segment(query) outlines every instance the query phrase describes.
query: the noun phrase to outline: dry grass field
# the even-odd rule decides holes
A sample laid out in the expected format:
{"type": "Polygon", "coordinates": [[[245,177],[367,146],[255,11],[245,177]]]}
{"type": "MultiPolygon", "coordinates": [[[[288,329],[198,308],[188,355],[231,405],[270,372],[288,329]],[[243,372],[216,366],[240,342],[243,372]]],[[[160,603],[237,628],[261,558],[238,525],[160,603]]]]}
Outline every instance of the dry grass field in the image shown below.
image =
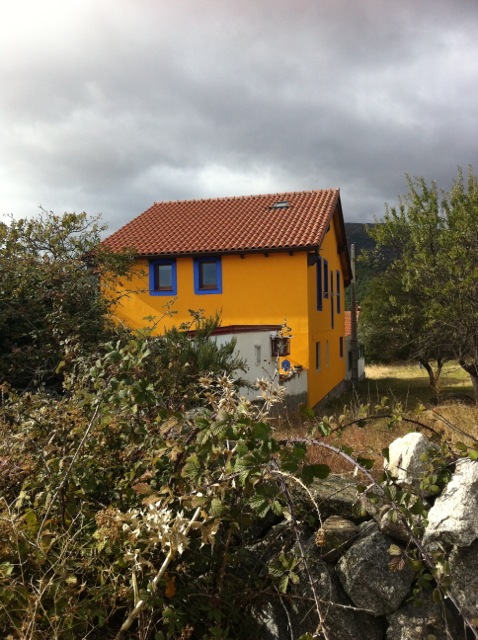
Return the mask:
{"type": "MultiPolygon", "coordinates": [[[[442,374],[440,404],[433,403],[427,372],[416,365],[374,365],[366,368],[366,379],[361,381],[356,393],[349,392],[325,405],[313,420],[280,421],[277,431],[279,437],[305,436],[315,421],[327,416],[333,424],[342,418],[344,427],[323,440],[338,447],[345,446],[352,448],[355,455],[375,459],[374,469],[378,474],[382,466],[383,458],[382,452],[394,439],[414,430],[420,430],[429,435],[439,434],[451,442],[461,441],[471,445],[474,438],[478,438],[478,408],[474,401],[470,379],[456,363],[447,363],[442,374]],[[362,420],[365,413],[376,417],[362,420]]],[[[310,448],[311,461],[329,464],[334,472],[349,473],[354,471],[344,460],[319,447],[310,448]]]]}

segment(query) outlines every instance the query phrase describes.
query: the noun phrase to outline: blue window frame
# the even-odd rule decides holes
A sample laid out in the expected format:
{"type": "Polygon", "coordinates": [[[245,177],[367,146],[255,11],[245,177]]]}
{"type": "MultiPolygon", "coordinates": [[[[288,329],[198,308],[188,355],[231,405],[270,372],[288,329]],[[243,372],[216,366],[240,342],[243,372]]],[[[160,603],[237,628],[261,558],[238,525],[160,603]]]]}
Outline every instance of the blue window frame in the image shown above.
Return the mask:
{"type": "Polygon", "coordinates": [[[328,298],[329,294],[329,286],[328,282],[329,276],[328,265],[328,261],[324,259],[323,262],[323,294],[324,298],[328,298]]]}
{"type": "Polygon", "coordinates": [[[341,313],[341,275],[339,271],[337,269],[336,274],[336,288],[337,310],[337,314],[341,313]]]}
{"type": "Polygon", "coordinates": [[[317,301],[317,310],[321,311],[323,306],[323,298],[322,275],[322,260],[323,259],[319,258],[316,264],[316,279],[317,301]]]}
{"type": "Polygon", "coordinates": [[[331,299],[330,303],[331,317],[331,328],[334,329],[334,303],[333,299],[334,295],[334,275],[332,271],[330,274],[330,287],[331,299]]]}
{"type": "Polygon", "coordinates": [[[195,293],[200,295],[205,294],[218,294],[222,293],[222,278],[221,259],[217,257],[194,258],[194,289],[195,293]]]}
{"type": "Polygon", "coordinates": [[[176,261],[172,259],[159,259],[150,261],[149,266],[149,291],[151,295],[173,296],[177,295],[177,282],[176,261]]]}

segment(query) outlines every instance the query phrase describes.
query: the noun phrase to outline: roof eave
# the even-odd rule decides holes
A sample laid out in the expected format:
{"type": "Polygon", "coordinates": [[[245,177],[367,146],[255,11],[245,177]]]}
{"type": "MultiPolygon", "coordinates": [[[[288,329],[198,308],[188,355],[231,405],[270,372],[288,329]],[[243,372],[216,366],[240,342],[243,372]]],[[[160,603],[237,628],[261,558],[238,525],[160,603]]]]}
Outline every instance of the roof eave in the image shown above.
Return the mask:
{"type": "Polygon", "coordinates": [[[333,215],[337,236],[337,248],[342,267],[343,277],[345,287],[349,286],[352,280],[352,271],[345,229],[345,226],[340,196],[339,194],[338,196],[333,215]]]}
{"type": "Polygon", "coordinates": [[[311,245],[292,246],[282,247],[273,247],[251,248],[227,250],[217,250],[211,249],[186,252],[172,252],[150,253],[136,253],[137,258],[150,259],[163,257],[178,258],[188,258],[202,256],[217,256],[234,255],[263,254],[280,253],[317,252],[321,243],[311,245]]]}

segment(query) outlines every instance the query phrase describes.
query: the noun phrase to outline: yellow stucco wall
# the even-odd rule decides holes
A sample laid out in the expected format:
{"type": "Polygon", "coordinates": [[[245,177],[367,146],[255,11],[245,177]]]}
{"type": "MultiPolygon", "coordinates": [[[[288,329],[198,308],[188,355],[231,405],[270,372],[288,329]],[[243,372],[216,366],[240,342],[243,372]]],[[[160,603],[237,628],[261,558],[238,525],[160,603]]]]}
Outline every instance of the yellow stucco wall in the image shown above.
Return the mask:
{"type": "MultiPolygon", "coordinates": [[[[345,378],[345,358],[339,358],[339,336],[344,336],[344,295],[342,278],[342,313],[335,315],[335,329],[331,330],[330,303],[337,304],[334,296],[323,300],[323,311],[316,311],[316,266],[307,266],[307,255],[304,251],[289,254],[288,252],[264,254],[228,255],[221,257],[222,273],[222,293],[197,295],[194,291],[194,270],[192,258],[180,258],[176,259],[177,273],[177,295],[175,299],[166,296],[150,295],[148,290],[148,260],[139,261],[133,279],[125,284],[125,288],[135,292],[124,296],[116,310],[117,319],[133,328],[142,328],[151,324],[146,318],[153,316],[158,320],[157,332],[161,333],[167,328],[190,320],[189,308],[196,311],[202,309],[207,317],[220,312],[222,325],[281,324],[285,320],[292,329],[291,352],[288,358],[292,365],[300,365],[309,370],[309,405],[313,406],[345,378]],[[322,344],[322,366],[320,372],[316,371],[315,344],[318,340],[322,344]],[[325,361],[325,343],[329,340],[329,367],[325,361]],[[174,315],[165,315],[165,307],[169,302],[174,315]]],[[[335,287],[335,272],[341,268],[336,248],[335,230],[332,223],[330,230],[326,235],[320,253],[329,263],[329,275],[333,270],[335,287]]]]}
{"type": "Polygon", "coordinates": [[[308,376],[309,396],[309,403],[311,407],[344,380],[346,372],[345,335],[345,316],[344,312],[345,296],[342,268],[337,250],[337,240],[335,227],[331,222],[330,229],[325,236],[320,249],[320,257],[328,261],[328,297],[322,297],[322,311],[317,311],[317,286],[316,269],[311,267],[308,271],[309,327],[310,335],[308,348],[309,352],[309,372],[308,376]],[[340,274],[340,313],[337,313],[337,285],[336,276],[337,270],[340,274]],[[320,342],[320,369],[316,369],[316,345],[320,342]],[[331,308],[332,304],[334,309],[334,326],[332,329],[332,321],[331,308]],[[340,340],[341,336],[343,344],[343,355],[340,357],[340,340]],[[333,292],[330,279],[333,274],[333,292]]]}
{"type": "MultiPolygon", "coordinates": [[[[180,258],[176,259],[177,275],[177,296],[173,298],[168,296],[151,296],[147,290],[139,293],[132,293],[123,297],[116,311],[118,319],[133,328],[141,328],[149,323],[144,319],[153,315],[159,320],[157,332],[161,333],[169,327],[191,319],[189,309],[197,310],[202,309],[207,317],[220,311],[222,325],[281,324],[286,319],[289,326],[293,328],[294,361],[305,366],[308,358],[307,340],[308,326],[307,281],[307,256],[304,252],[291,254],[287,253],[272,253],[267,257],[263,254],[230,255],[222,256],[222,294],[194,294],[193,258],[180,258]],[[164,315],[165,307],[169,303],[175,314],[171,316],[164,315]]],[[[148,260],[140,260],[138,264],[136,274],[126,287],[133,291],[144,290],[148,285],[148,260]]]]}

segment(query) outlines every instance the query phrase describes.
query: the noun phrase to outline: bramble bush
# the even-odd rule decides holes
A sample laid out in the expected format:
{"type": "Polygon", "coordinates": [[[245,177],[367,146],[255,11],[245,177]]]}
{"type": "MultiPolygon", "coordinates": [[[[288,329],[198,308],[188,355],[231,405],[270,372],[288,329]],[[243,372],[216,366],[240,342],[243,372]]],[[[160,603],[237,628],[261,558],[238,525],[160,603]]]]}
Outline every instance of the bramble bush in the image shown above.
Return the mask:
{"type": "MultiPolygon", "coordinates": [[[[0,629],[2,637],[15,639],[134,638],[143,639],[226,638],[254,638],[253,619],[248,612],[266,598],[278,597],[299,580],[297,568],[307,562],[301,554],[301,539],[291,489],[328,476],[328,466],[308,464],[308,446],[321,446],[358,468],[366,494],[372,486],[410,533],[411,545],[406,554],[391,548],[391,569],[398,570],[407,563],[415,568],[418,590],[433,587],[439,599],[446,595],[447,579],[442,558],[433,558],[420,547],[420,535],[426,519],[426,502],[385,476],[382,485],[370,474],[371,460],[354,458],[348,447],[336,448],[323,439],[335,429],[347,429],[347,415],[339,421],[313,419],[314,429],[310,438],[276,440],[267,410],[281,399],[281,392],[260,380],[257,404],[242,398],[231,375],[198,373],[196,407],[178,410],[165,406],[160,369],[145,388],[145,375],[154,359],[150,337],[140,334],[121,345],[113,344],[87,368],[85,362],[67,382],[68,393],[61,399],[39,392],[18,392],[2,384],[1,426],[0,589],[0,629]],[[248,548],[256,532],[280,520],[289,522],[297,541],[296,556],[280,555],[260,569],[251,565],[248,548]]],[[[448,448],[430,460],[424,485],[446,483],[453,454],[448,448]]],[[[357,420],[367,421],[363,408],[357,420]]],[[[316,595],[316,607],[320,617],[321,603],[316,595]]],[[[464,453],[477,455],[473,447],[464,453]]]]}
{"type": "Polygon", "coordinates": [[[196,380],[203,401],[195,408],[176,412],[164,406],[161,372],[146,385],[145,373],[154,357],[147,335],[131,338],[123,347],[115,345],[73,384],[70,380],[68,397],[54,400],[44,393],[17,393],[4,384],[2,405],[4,485],[0,525],[2,529],[0,608],[0,626],[4,637],[39,638],[119,637],[133,625],[138,638],[180,638],[194,629],[194,637],[236,637],[245,610],[270,576],[237,576],[234,568],[249,526],[256,519],[288,512],[276,470],[282,465],[287,472],[309,478],[325,469],[306,465],[306,445],[281,446],[273,437],[266,409],[280,399],[279,391],[262,382],[262,405],[255,405],[240,396],[232,377],[205,373],[196,380]]]}
{"type": "MultiPolygon", "coordinates": [[[[47,324],[40,342],[26,325],[11,343],[4,342],[0,386],[0,636],[9,640],[57,640],[125,638],[164,640],[254,638],[252,608],[266,598],[281,597],[299,578],[298,568],[307,566],[301,540],[300,525],[292,498],[292,487],[302,487],[329,474],[328,465],[310,464],[307,450],[312,444],[344,458],[363,477],[365,494],[372,485],[411,532],[411,552],[397,562],[413,562],[423,585],[436,580],[439,595],[446,593],[446,576],[433,571],[433,559],[425,554],[413,529],[415,512],[426,518],[426,507],[387,478],[384,487],[369,473],[370,460],[354,458],[348,447],[335,448],[323,439],[335,429],[346,430],[348,415],[338,421],[317,419],[309,412],[313,428],[310,438],[276,440],[268,409],[281,400],[282,390],[258,380],[258,402],[252,403],[240,395],[234,374],[244,365],[234,355],[234,344],[219,347],[208,337],[219,319],[206,319],[194,312],[190,323],[157,339],[148,332],[132,333],[116,330],[108,323],[107,306],[95,309],[100,326],[109,328],[81,341],[81,308],[61,305],[53,323],[47,324]],[[297,556],[282,555],[261,567],[253,566],[248,556],[255,535],[280,520],[289,524],[296,539],[297,556]],[[27,347],[26,371],[13,369],[14,353],[24,339],[27,347]],[[60,340],[55,337],[61,317],[67,320],[60,340]],[[38,366],[40,352],[44,358],[44,368],[38,366]]],[[[430,473],[437,485],[446,481],[448,459],[430,460],[430,473]]],[[[52,278],[50,292],[61,300],[66,280],[52,278]]],[[[320,603],[311,580],[310,586],[319,620],[323,620],[320,603]]],[[[69,235],[59,233],[60,246],[69,249],[69,235]]],[[[49,265],[66,255],[49,253],[45,261],[49,265]]],[[[349,423],[367,423],[365,409],[349,423]]],[[[32,264],[41,264],[44,248],[39,247],[32,264]]],[[[0,333],[4,340],[9,328],[2,325],[0,333]]],[[[49,305],[41,303],[38,313],[44,313],[49,305]]],[[[329,639],[324,627],[318,637],[329,639]]],[[[50,276],[44,272],[42,287],[50,276]]]]}

